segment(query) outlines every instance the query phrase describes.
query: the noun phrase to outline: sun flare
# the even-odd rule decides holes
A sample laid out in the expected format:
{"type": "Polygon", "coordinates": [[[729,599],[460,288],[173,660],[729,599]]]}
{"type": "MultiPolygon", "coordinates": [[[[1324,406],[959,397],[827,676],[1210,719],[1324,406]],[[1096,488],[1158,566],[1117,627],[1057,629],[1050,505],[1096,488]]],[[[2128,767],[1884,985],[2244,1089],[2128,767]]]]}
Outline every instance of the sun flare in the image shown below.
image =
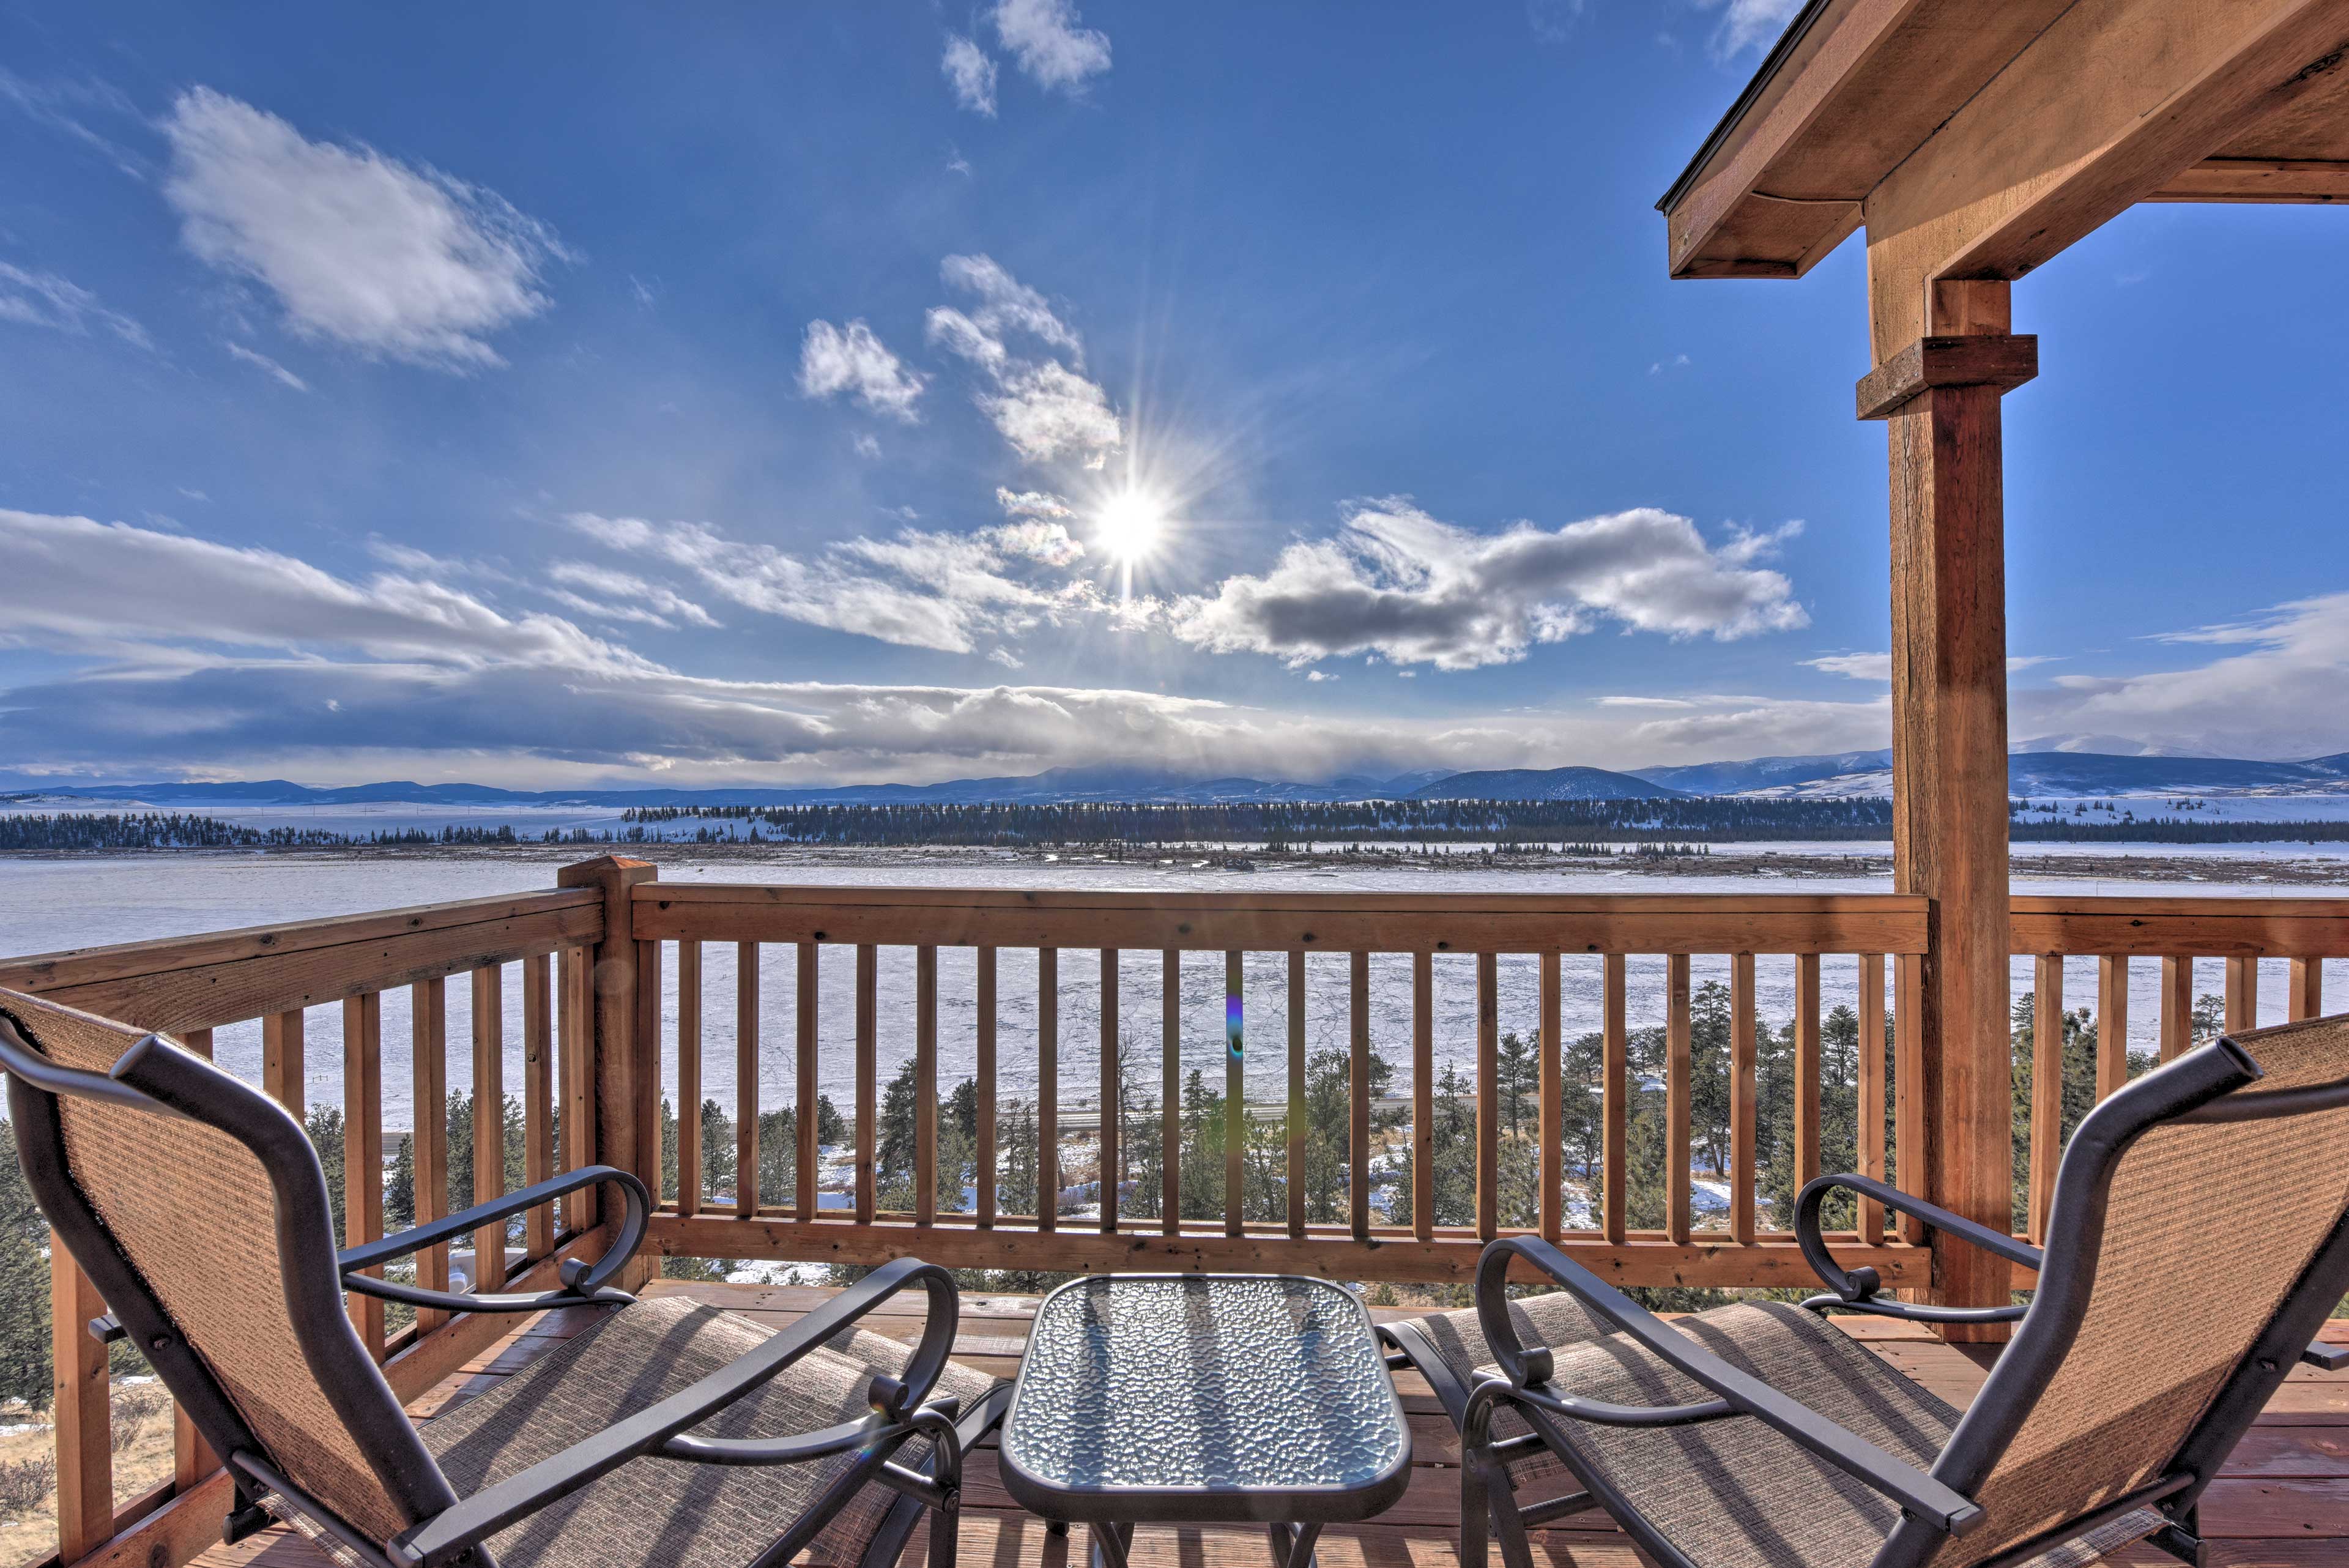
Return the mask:
{"type": "Polygon", "coordinates": [[[1139,488],[1128,488],[1106,497],[1094,513],[1096,540],[1102,551],[1118,563],[1129,565],[1152,555],[1163,540],[1167,525],[1167,505],[1160,497],[1139,488]]]}

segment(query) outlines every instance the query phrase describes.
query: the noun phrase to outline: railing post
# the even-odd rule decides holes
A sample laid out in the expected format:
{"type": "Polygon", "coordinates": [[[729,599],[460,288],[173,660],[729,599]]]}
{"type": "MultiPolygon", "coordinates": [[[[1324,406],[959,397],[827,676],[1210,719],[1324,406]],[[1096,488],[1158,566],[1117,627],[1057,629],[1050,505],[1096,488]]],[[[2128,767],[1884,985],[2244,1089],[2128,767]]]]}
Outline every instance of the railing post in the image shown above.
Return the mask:
{"type": "Polygon", "coordinates": [[[104,1301],[54,1232],[50,1238],[53,1349],[53,1401],[58,1562],[71,1565],[114,1535],[113,1486],[108,1347],[92,1337],[87,1324],[108,1310],[104,1301]]]}
{"type": "MultiPolygon", "coordinates": [[[[557,875],[558,887],[596,888],[604,898],[605,925],[601,938],[588,950],[594,1011],[588,1067],[593,1118],[592,1160],[636,1172],[657,1194],[660,1182],[657,1127],[646,1147],[641,1110],[647,1085],[657,1080],[658,1043],[654,1031],[639,1031],[640,946],[633,937],[633,888],[657,877],[657,867],[647,862],[608,856],[563,867],[557,875]]],[[[643,1258],[626,1272],[634,1284],[650,1277],[651,1260],[643,1258]]],[[[616,1217],[608,1205],[598,1210],[608,1226],[616,1217]]]]}

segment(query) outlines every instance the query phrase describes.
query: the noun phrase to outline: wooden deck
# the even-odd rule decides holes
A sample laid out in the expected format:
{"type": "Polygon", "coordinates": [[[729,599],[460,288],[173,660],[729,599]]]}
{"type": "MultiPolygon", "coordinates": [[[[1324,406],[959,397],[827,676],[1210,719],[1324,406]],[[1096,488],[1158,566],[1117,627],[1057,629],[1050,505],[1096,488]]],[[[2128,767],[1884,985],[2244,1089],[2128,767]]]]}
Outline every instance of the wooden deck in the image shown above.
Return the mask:
{"type": "MultiPolygon", "coordinates": [[[[2302,1568],[2349,1563],[2349,1373],[2329,1374],[2298,1367],[2205,1499],[2202,1516],[2214,1568],[2302,1568]]],[[[1319,1549],[1323,1568],[1457,1568],[1457,1438],[1423,1382],[1407,1373],[1397,1379],[1413,1433],[1413,1476],[1402,1501],[1373,1524],[1328,1532],[1319,1549]]],[[[999,1485],[991,1444],[973,1455],[967,1471],[960,1560],[967,1568],[1065,1568],[1083,1536],[1051,1538],[1040,1520],[1019,1510],[999,1485]]],[[[1855,1316],[1836,1321],[1893,1365],[1961,1407],[1971,1401],[1992,1354],[1987,1349],[1950,1346],[1910,1326],[1855,1316]]],[[[1135,1568],[1260,1568],[1268,1560],[1262,1532],[1247,1527],[1164,1528],[1138,1532],[1133,1547],[1135,1568]]],[[[956,1359],[1001,1376],[1013,1375],[1036,1303],[1035,1297],[964,1297],[956,1359]]],[[[491,1386],[576,1328],[575,1314],[550,1314],[532,1321],[409,1407],[426,1417],[491,1386]]],[[[1641,1560],[1621,1535],[1595,1512],[1534,1533],[1537,1549],[1556,1564],[1599,1568],[1632,1568],[1641,1560]]],[[[815,1288],[660,1282],[653,1293],[691,1294],[781,1329],[833,1293],[815,1288]]],[[[299,1536],[279,1529],[233,1547],[215,1547],[196,1559],[198,1568],[333,1568],[326,1557],[299,1536]]],[[[902,1312],[879,1314],[865,1325],[910,1341],[920,1327],[918,1299],[908,1299],[902,1312]]],[[[2143,1548],[2115,1561],[2144,1568],[2175,1560],[2143,1548]]],[[[904,1562],[919,1568],[925,1539],[917,1532],[904,1562]]],[[[2349,1320],[2330,1327],[2327,1336],[2349,1344],[2349,1320]]],[[[1372,1309],[1381,1318],[1408,1317],[1412,1312],[1372,1309]]]]}

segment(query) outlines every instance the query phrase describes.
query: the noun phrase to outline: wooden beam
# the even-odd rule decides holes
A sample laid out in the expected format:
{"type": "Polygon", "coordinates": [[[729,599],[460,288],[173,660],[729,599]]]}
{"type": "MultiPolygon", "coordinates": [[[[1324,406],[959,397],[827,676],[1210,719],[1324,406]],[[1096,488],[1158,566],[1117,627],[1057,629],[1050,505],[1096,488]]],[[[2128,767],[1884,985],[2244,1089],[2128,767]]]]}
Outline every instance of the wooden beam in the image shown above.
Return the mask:
{"type": "Polygon", "coordinates": [[[2349,161],[2309,159],[2213,158],[2187,169],[2146,200],[2161,202],[2272,203],[2323,204],[2349,200],[2349,161]]]}
{"type": "Polygon", "coordinates": [[[2349,39],[2349,10],[2337,0],[2230,0],[2225,5],[2178,4],[2177,0],[2105,0],[2068,7],[1868,195],[1864,208],[1870,255],[1873,344],[1878,363],[1928,332],[1928,287],[1935,278],[2014,279],[2037,267],[2137,202],[2155,196],[2256,122],[2327,84],[2349,39]]]}
{"type": "Polygon", "coordinates": [[[114,1519],[108,1347],[88,1333],[90,1321],[109,1311],[102,1297],[54,1232],[50,1238],[53,1378],[53,1436],[56,1462],[56,1499],[59,1561],[73,1564],[114,1534],[114,1519]]]}
{"type": "MultiPolygon", "coordinates": [[[[1889,419],[1892,614],[1893,784],[1896,888],[1933,901],[1932,934],[1918,976],[1917,1016],[1900,1021],[1916,1033],[1918,1082],[1901,1073],[1896,1093],[1921,1096],[1924,1195],[1960,1214],[2003,1231],[2010,1223],[2009,928],[2005,606],[2001,388],[1984,381],[1928,386],[1899,403],[1889,419]]],[[[1936,1240],[1933,1289],[1949,1305],[1999,1305],[2008,1300],[2008,1267],[2002,1261],[1936,1240]]],[[[1932,302],[1964,324],[1994,326],[2005,317],[2003,284],[1937,291],[1932,302]]],[[[1951,1325],[1952,1339],[2003,1339],[2002,1325],[1951,1325]]],[[[1918,1169],[1915,1147],[1904,1138],[1899,1155],[1904,1189],[1918,1169]]],[[[1870,270],[1871,295],[1906,283],[1870,270]]]]}
{"type": "Polygon", "coordinates": [[[2034,379],[2037,373],[2037,338],[2033,336],[1934,336],[1916,340],[1858,382],[1856,390],[1857,417],[1864,421],[1886,419],[1928,389],[1943,386],[1985,386],[2002,393],[2034,379]]]}

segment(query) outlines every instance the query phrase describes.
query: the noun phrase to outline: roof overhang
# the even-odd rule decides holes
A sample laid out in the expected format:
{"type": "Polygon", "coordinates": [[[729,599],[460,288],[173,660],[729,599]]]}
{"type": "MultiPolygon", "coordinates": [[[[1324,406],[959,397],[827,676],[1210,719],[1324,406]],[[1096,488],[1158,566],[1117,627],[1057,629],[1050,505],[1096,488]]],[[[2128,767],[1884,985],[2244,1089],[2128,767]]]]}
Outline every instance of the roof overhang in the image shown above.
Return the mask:
{"type": "MultiPolygon", "coordinates": [[[[1861,225],[1870,193],[2005,72],[2037,68],[2036,43],[2079,0],[1809,0],[1658,207],[1668,218],[1670,270],[1674,277],[1798,277],[1861,225]]],[[[2349,199],[2349,71],[2329,70],[2283,107],[2231,128],[2227,140],[2140,200],[2321,202],[2349,199]]],[[[2209,0],[2139,0],[2140,5],[2200,6],[2209,0]]]]}

